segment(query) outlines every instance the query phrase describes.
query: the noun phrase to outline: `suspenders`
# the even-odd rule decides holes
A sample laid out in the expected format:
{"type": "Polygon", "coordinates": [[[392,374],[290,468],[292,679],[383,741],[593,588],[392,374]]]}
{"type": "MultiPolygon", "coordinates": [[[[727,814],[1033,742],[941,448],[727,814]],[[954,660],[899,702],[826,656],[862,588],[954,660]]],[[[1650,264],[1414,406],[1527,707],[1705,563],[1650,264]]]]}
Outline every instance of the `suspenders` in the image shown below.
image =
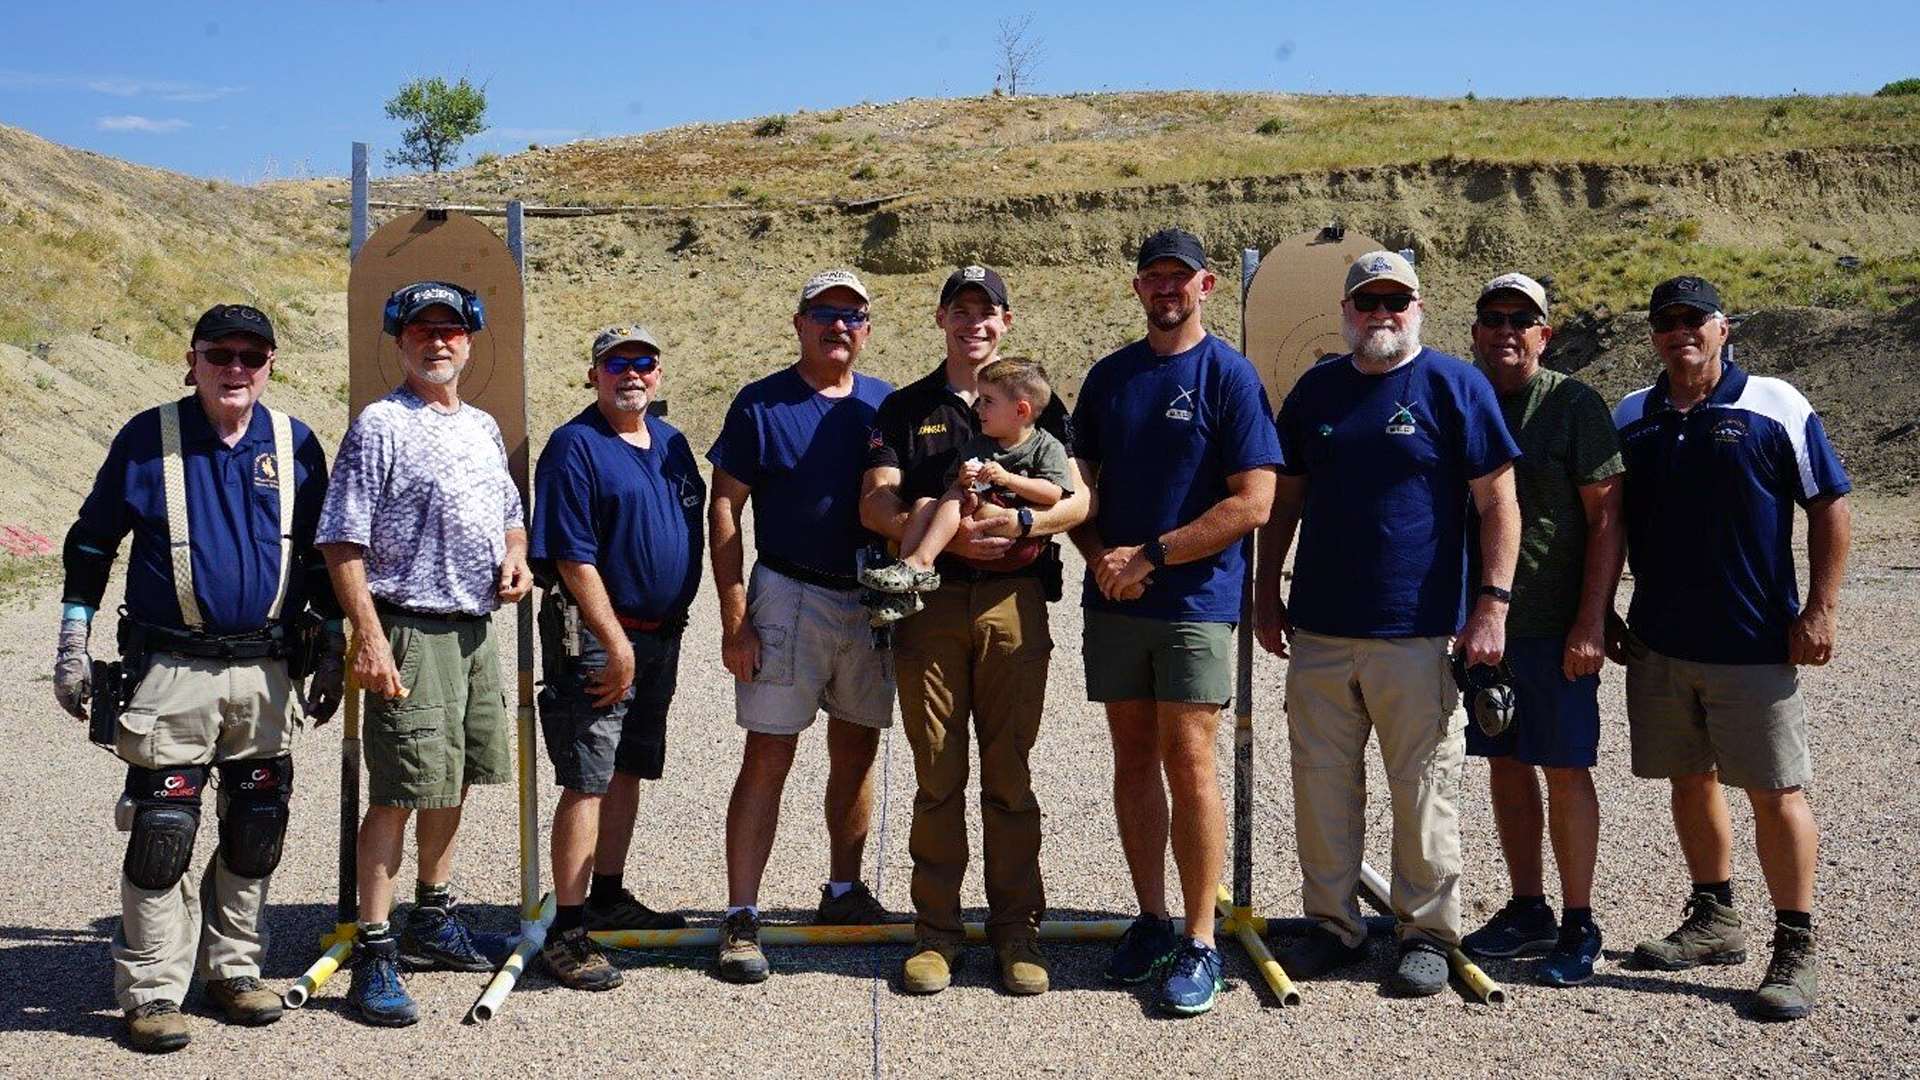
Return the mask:
{"type": "MultiPolygon", "coordinates": [[[[192,632],[204,629],[195,591],[191,559],[191,529],[187,508],[185,475],[178,402],[170,402],[160,407],[163,476],[173,578],[183,624],[192,632]]],[[[267,617],[270,622],[278,619],[287,590],[290,574],[295,477],[290,418],[285,414],[266,407],[271,424],[278,495],[280,554],[276,591],[267,617]]]]}

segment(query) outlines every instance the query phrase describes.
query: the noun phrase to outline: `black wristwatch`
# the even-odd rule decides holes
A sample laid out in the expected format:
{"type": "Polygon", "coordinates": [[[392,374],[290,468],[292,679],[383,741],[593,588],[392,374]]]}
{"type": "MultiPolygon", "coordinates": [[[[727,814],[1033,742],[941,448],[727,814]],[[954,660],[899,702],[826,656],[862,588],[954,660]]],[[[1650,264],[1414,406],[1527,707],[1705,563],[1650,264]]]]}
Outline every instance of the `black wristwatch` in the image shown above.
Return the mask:
{"type": "Polygon", "coordinates": [[[1478,595],[1490,597],[1501,602],[1511,604],[1512,598],[1511,590],[1490,584],[1479,586],[1478,595]]]}
{"type": "Polygon", "coordinates": [[[1168,555],[1167,546],[1157,537],[1144,544],[1141,550],[1148,562],[1155,568],[1164,568],[1168,555]]]}
{"type": "Polygon", "coordinates": [[[1016,516],[1018,524],[1018,538],[1025,538],[1029,536],[1034,522],[1034,516],[1031,508],[1022,506],[1016,509],[1016,516]]]}

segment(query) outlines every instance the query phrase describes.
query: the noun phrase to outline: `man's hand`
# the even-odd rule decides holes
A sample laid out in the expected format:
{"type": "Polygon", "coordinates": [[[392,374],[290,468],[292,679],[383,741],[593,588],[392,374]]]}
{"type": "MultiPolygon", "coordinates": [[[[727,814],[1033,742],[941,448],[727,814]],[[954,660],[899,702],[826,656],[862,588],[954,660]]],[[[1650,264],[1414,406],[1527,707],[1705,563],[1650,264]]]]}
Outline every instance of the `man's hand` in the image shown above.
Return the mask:
{"type": "Polygon", "coordinates": [[[53,674],[54,693],[61,708],[82,721],[88,719],[88,705],[92,695],[91,672],[92,660],[88,651],[90,622],[80,619],[67,619],[60,623],[53,674]]]}
{"type": "Polygon", "coordinates": [[[1831,606],[1807,606],[1792,623],[1789,635],[1789,662],[1796,665],[1821,666],[1831,660],[1836,631],[1836,612],[1831,606]]]}
{"type": "Polygon", "coordinates": [[[1598,619],[1576,622],[1568,633],[1563,652],[1563,675],[1570,682],[1600,672],[1609,651],[1605,641],[1604,623],[1598,619]]]}
{"type": "MultiPolygon", "coordinates": [[[[739,682],[752,682],[757,674],[760,663],[761,641],[750,621],[743,621],[740,627],[731,633],[723,631],[722,652],[723,664],[739,682]]],[[[631,668],[627,677],[631,681],[631,668]]]]}
{"type": "Polygon", "coordinates": [[[345,687],[345,659],[346,641],[344,633],[327,631],[325,647],[310,678],[303,704],[307,715],[314,720],[316,727],[324,725],[331,719],[343,699],[345,687]]]}
{"type": "Polygon", "coordinates": [[[1012,543],[1011,535],[1017,531],[1017,518],[1013,511],[985,504],[980,507],[977,516],[962,517],[955,539],[948,544],[947,552],[968,559],[990,561],[1005,556],[1012,543]],[[1013,522],[1011,529],[1007,527],[1006,522],[1013,522]]]}
{"type": "Polygon", "coordinates": [[[1270,653],[1281,658],[1288,658],[1288,638],[1293,630],[1285,603],[1276,597],[1269,602],[1263,602],[1256,596],[1254,611],[1256,640],[1270,653]]]}
{"type": "Polygon", "coordinates": [[[1628,628],[1626,623],[1615,611],[1609,610],[1604,614],[1604,644],[1606,656],[1618,665],[1624,666],[1628,663],[1627,646],[1628,628]]]}
{"type": "Polygon", "coordinates": [[[383,635],[362,635],[352,667],[353,676],[358,684],[370,692],[390,699],[407,697],[410,691],[402,684],[389,643],[383,635]]]}
{"type": "Polygon", "coordinates": [[[606,708],[618,703],[632,685],[637,664],[631,644],[623,634],[606,644],[607,664],[594,672],[586,681],[586,690],[595,695],[591,703],[597,708],[606,708]]]}
{"type": "Polygon", "coordinates": [[[1468,666],[1483,664],[1498,665],[1504,657],[1506,604],[1489,597],[1480,597],[1459,638],[1458,647],[1464,653],[1468,666]]]}
{"type": "Polygon", "coordinates": [[[501,605],[515,604],[532,590],[534,580],[524,554],[510,551],[503,562],[499,572],[497,596],[501,605]]]}
{"type": "Polygon", "coordinates": [[[1096,585],[1107,599],[1118,601],[1136,599],[1144,593],[1145,584],[1149,582],[1152,565],[1141,555],[1142,545],[1130,545],[1107,548],[1093,564],[1096,585]]]}

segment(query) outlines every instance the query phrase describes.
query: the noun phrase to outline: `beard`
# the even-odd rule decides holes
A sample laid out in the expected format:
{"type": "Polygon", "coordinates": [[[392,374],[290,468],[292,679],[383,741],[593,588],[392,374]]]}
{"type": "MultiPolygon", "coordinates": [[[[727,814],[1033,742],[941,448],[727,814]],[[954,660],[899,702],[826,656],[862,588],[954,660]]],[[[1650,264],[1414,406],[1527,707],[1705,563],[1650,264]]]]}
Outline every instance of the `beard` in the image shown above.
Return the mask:
{"type": "Polygon", "coordinates": [[[1157,299],[1149,309],[1148,321],[1156,330],[1169,331],[1179,328],[1192,317],[1196,309],[1183,296],[1174,299],[1170,309],[1163,309],[1157,299]]]}
{"type": "Polygon", "coordinates": [[[1384,328],[1369,330],[1358,328],[1343,320],[1342,329],[1343,339],[1356,358],[1373,363],[1388,363],[1418,352],[1424,314],[1415,310],[1408,313],[1403,329],[1397,332],[1384,328]]]}
{"type": "Polygon", "coordinates": [[[419,377],[425,382],[436,385],[445,385],[453,382],[458,379],[464,366],[450,363],[442,367],[427,368],[423,366],[418,372],[419,377]]]}
{"type": "Polygon", "coordinates": [[[612,404],[617,411],[625,413],[643,413],[647,410],[649,403],[648,397],[644,389],[616,391],[613,397],[612,404]]]}

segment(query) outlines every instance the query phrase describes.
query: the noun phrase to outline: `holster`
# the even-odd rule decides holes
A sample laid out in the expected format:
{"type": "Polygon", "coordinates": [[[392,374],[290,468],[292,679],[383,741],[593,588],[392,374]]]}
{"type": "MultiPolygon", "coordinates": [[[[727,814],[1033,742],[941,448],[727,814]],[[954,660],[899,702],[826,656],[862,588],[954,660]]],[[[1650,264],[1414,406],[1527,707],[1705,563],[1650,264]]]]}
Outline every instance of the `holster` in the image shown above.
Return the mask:
{"type": "Polygon", "coordinates": [[[1064,587],[1064,566],[1058,542],[1048,542],[1043,548],[1033,564],[1034,571],[1041,581],[1044,598],[1047,602],[1056,602],[1062,600],[1064,587]]]}
{"type": "Polygon", "coordinates": [[[143,661],[130,669],[126,660],[108,662],[95,659],[91,663],[92,693],[89,718],[88,737],[95,744],[110,748],[115,746],[120,717],[128,705],[139,680],[136,671],[145,665],[143,661]]]}
{"type": "Polygon", "coordinates": [[[305,678],[317,669],[327,646],[327,635],[325,631],[325,620],[310,610],[293,617],[287,626],[288,642],[287,660],[289,677],[296,683],[305,678]]]}
{"type": "Polygon", "coordinates": [[[560,587],[548,589],[538,614],[537,627],[548,679],[559,678],[578,663],[581,652],[581,616],[579,606],[560,587]]]}

